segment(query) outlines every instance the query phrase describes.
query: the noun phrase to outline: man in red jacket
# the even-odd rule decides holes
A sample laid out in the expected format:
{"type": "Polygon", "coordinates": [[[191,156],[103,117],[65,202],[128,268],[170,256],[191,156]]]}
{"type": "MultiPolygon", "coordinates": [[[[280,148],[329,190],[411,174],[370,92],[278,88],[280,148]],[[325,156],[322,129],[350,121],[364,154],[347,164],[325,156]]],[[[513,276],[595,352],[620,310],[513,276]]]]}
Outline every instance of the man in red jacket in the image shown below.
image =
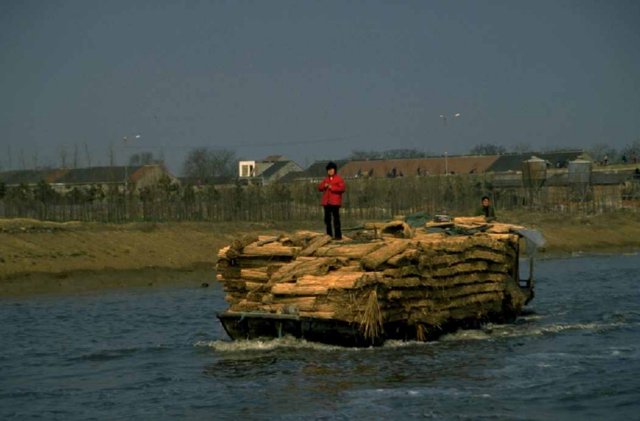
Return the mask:
{"type": "Polygon", "coordinates": [[[324,220],[327,234],[339,241],[342,237],[339,210],[342,203],[342,195],[346,189],[344,180],[337,174],[337,165],[333,162],[329,162],[326,167],[327,172],[327,176],[318,186],[318,190],[323,192],[321,204],[324,208],[324,220]],[[332,218],[333,220],[333,230],[332,227],[332,218]]]}

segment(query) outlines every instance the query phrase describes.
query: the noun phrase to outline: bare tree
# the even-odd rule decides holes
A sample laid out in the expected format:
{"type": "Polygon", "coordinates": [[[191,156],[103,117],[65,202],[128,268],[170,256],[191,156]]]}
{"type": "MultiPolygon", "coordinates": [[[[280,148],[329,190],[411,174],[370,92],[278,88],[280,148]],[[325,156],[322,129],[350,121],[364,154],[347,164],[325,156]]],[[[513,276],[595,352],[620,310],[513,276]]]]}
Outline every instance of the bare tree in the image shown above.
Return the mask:
{"type": "Polygon", "coordinates": [[[113,167],[115,164],[115,153],[113,143],[110,143],[109,146],[108,152],[109,162],[109,166],[113,167]]]}
{"type": "Polygon", "coordinates": [[[226,149],[221,149],[223,150],[211,151],[210,157],[212,161],[213,167],[212,169],[214,174],[218,177],[228,178],[232,178],[236,174],[236,170],[237,160],[234,152],[226,149]]]}
{"type": "Polygon", "coordinates": [[[380,151],[353,150],[347,159],[352,160],[362,160],[385,159],[406,159],[425,158],[429,155],[425,152],[414,149],[388,149],[390,150],[380,151]]]}
{"type": "Polygon", "coordinates": [[[38,150],[36,150],[33,152],[32,159],[32,165],[33,169],[37,169],[39,166],[39,157],[38,150]]]}
{"type": "Polygon", "coordinates": [[[8,168],[9,170],[13,169],[12,156],[12,152],[11,145],[7,145],[7,150],[8,164],[8,168]]]}
{"type": "Polygon", "coordinates": [[[61,168],[66,168],[67,166],[67,161],[68,153],[64,144],[59,147],[59,152],[60,164],[61,168]]]}
{"type": "Polygon", "coordinates": [[[391,149],[382,152],[382,159],[404,159],[419,158],[423,158],[427,157],[427,153],[414,149],[391,149]]]}
{"type": "Polygon", "coordinates": [[[382,154],[378,151],[372,151],[374,150],[369,151],[363,150],[353,150],[347,159],[352,160],[361,160],[380,159],[382,158],[382,154]]]}
{"type": "Polygon", "coordinates": [[[511,151],[514,153],[522,154],[530,152],[534,151],[533,150],[530,144],[526,142],[522,142],[512,146],[511,151]]]}
{"type": "Polygon", "coordinates": [[[89,151],[88,146],[86,142],[84,142],[84,144],[85,158],[87,167],[91,167],[91,156],[89,151]]]}
{"type": "Polygon", "coordinates": [[[225,149],[219,150],[211,150],[207,148],[197,148],[190,151],[183,164],[183,174],[188,177],[197,179],[205,183],[211,181],[216,178],[230,178],[234,176],[235,172],[236,158],[234,152],[225,149]]]}
{"type": "Polygon", "coordinates": [[[470,150],[470,154],[475,155],[500,155],[505,153],[506,151],[505,147],[503,146],[488,143],[486,144],[479,144],[475,146],[470,150]]]}
{"type": "Polygon", "coordinates": [[[183,174],[188,177],[198,179],[204,182],[210,174],[210,168],[208,157],[208,150],[205,148],[197,148],[190,151],[183,165],[183,174]]]}
{"type": "Polygon", "coordinates": [[[74,143],[73,148],[73,162],[72,167],[74,168],[78,168],[78,162],[79,154],[78,147],[76,143],[74,143]]]}
{"type": "Polygon", "coordinates": [[[142,153],[137,153],[130,156],[129,161],[129,165],[149,165],[153,164],[157,162],[154,158],[152,152],[140,152],[142,153]]]}
{"type": "Polygon", "coordinates": [[[19,151],[19,158],[21,165],[21,169],[24,170],[25,170],[27,166],[26,163],[24,152],[25,151],[21,148],[19,151]]]}
{"type": "Polygon", "coordinates": [[[640,160],[640,138],[624,147],[625,148],[621,151],[622,155],[626,161],[626,163],[630,163],[637,164],[640,160]]]}
{"type": "Polygon", "coordinates": [[[593,160],[600,163],[605,165],[615,161],[617,154],[617,150],[613,147],[606,143],[597,143],[591,147],[588,151],[588,153],[593,160]]]}

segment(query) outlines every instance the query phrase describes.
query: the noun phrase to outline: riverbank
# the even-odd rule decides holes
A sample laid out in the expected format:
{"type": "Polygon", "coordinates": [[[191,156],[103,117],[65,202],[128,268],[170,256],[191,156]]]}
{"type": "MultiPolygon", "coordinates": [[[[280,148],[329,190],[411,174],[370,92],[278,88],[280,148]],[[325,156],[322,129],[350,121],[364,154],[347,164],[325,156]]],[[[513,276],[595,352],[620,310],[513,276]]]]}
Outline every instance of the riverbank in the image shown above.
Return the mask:
{"type": "Polygon", "coordinates": [[[526,226],[541,231],[546,241],[546,246],[541,250],[540,257],[564,257],[577,254],[602,253],[615,253],[636,252],[640,250],[640,213],[629,211],[620,211],[611,213],[592,215],[570,215],[546,213],[518,212],[505,213],[500,215],[501,220],[526,226]]]}
{"type": "MultiPolygon", "coordinates": [[[[282,226],[271,223],[150,223],[110,224],[70,222],[59,223],[22,219],[0,219],[0,296],[50,292],[82,291],[125,286],[143,287],[159,285],[175,284],[199,286],[203,284],[211,285],[215,278],[214,271],[218,250],[240,236],[251,233],[277,234],[292,229],[309,228],[307,224],[291,223],[282,226]]],[[[310,229],[318,229],[322,227],[314,226],[310,229]]]]}
{"type": "MultiPolygon", "coordinates": [[[[82,291],[124,287],[148,287],[173,284],[188,285],[196,287],[213,284],[217,250],[242,235],[252,233],[272,235],[299,229],[322,230],[322,222],[252,223],[135,223],[122,225],[72,222],[58,223],[22,219],[0,220],[0,296],[36,293],[82,291]]],[[[547,246],[539,253],[541,258],[584,253],[614,253],[640,250],[640,225],[638,214],[621,212],[607,215],[577,216],[523,213],[500,214],[500,219],[540,230],[547,240],[547,246]]]]}

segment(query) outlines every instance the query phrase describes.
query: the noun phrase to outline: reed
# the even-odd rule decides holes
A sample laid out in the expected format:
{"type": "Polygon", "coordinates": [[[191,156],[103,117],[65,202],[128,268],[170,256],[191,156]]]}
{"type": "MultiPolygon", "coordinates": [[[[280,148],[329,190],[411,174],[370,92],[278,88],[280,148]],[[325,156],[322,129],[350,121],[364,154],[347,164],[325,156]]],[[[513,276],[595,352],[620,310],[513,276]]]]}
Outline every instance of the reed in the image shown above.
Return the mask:
{"type": "Polygon", "coordinates": [[[367,339],[375,340],[381,336],[383,332],[383,318],[378,299],[377,289],[373,289],[368,296],[365,307],[359,322],[364,336],[367,339]]]}

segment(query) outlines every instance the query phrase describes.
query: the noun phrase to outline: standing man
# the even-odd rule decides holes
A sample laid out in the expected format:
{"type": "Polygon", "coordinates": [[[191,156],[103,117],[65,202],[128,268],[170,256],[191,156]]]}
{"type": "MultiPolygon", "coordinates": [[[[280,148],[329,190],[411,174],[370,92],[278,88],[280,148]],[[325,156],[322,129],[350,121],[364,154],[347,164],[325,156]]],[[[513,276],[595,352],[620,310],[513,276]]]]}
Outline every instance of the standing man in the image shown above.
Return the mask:
{"type": "Polygon", "coordinates": [[[323,192],[321,204],[324,208],[324,221],[326,228],[326,233],[330,236],[337,240],[341,240],[342,238],[339,210],[342,203],[342,195],[346,189],[344,180],[337,174],[337,165],[333,162],[329,162],[326,167],[327,172],[327,176],[318,186],[318,191],[323,192]],[[333,220],[333,228],[332,225],[332,218],[333,220]]]}

